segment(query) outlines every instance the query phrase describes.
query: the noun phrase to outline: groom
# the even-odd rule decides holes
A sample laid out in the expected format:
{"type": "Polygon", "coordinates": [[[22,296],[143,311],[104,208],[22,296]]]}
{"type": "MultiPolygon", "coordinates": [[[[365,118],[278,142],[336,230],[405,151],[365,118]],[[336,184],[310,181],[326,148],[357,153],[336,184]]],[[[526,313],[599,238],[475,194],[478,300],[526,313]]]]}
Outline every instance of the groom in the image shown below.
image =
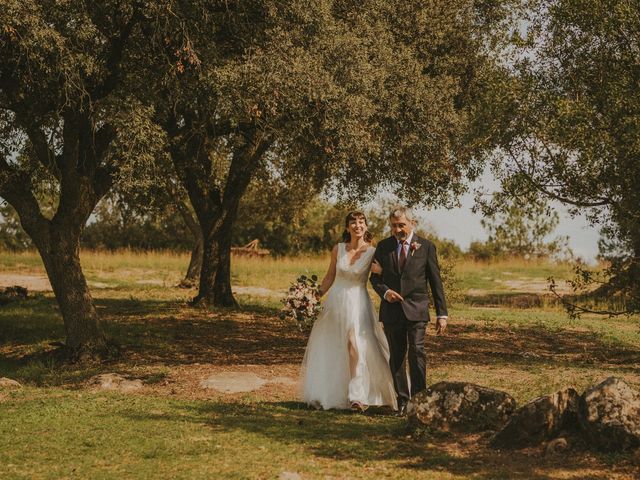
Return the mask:
{"type": "Polygon", "coordinates": [[[426,325],[429,320],[427,284],[431,288],[437,316],[436,334],[445,333],[447,322],[447,309],[441,277],[434,244],[428,240],[418,237],[414,232],[415,222],[411,209],[401,207],[394,210],[389,217],[392,235],[378,244],[374,257],[382,268],[382,274],[372,274],[370,280],[375,290],[382,299],[380,307],[379,319],[383,324],[390,351],[389,363],[398,399],[398,415],[402,416],[406,414],[407,402],[411,396],[426,388],[426,357],[424,344],[426,325]],[[411,387],[409,392],[404,361],[407,348],[411,387]]]}

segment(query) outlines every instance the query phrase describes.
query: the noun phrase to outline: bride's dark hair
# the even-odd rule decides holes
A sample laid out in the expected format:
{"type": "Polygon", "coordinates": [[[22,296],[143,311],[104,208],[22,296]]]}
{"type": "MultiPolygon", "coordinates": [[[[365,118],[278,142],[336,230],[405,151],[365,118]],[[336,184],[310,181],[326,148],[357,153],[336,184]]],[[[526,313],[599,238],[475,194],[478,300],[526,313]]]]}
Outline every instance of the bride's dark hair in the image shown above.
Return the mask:
{"type": "MultiPolygon", "coordinates": [[[[351,221],[359,219],[363,219],[368,228],[368,223],[366,217],[363,212],[357,211],[352,211],[347,214],[345,221],[345,229],[342,235],[342,239],[344,243],[350,242],[351,238],[348,228],[351,221]]],[[[367,230],[364,235],[364,241],[370,244],[374,236],[367,230]]]]}

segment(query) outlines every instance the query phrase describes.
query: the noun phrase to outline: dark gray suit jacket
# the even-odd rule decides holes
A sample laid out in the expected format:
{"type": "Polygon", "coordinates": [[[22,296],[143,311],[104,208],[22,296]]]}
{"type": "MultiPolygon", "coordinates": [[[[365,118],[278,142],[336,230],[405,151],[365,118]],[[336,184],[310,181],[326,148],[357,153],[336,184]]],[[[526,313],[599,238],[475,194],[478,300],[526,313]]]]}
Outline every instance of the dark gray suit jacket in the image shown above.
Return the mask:
{"type": "Polygon", "coordinates": [[[383,269],[382,275],[372,274],[370,280],[373,287],[382,299],[381,303],[379,321],[384,322],[393,322],[402,317],[402,313],[410,321],[429,321],[429,299],[426,287],[430,287],[434,301],[437,316],[444,316],[448,315],[435,245],[430,241],[419,237],[414,233],[411,243],[415,242],[421,246],[414,250],[410,251],[403,271],[399,272],[397,248],[398,243],[395,237],[390,237],[383,240],[377,246],[374,256],[383,269]],[[384,300],[384,294],[389,288],[399,293],[404,298],[404,302],[390,303],[384,300]]]}

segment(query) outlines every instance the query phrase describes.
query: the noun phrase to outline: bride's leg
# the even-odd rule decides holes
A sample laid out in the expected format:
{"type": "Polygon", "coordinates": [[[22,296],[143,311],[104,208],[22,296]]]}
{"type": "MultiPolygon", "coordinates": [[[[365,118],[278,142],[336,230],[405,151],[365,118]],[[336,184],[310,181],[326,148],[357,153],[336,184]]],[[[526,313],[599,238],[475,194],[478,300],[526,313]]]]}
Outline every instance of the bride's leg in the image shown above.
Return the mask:
{"type": "MultiPolygon", "coordinates": [[[[351,379],[349,385],[349,400],[351,404],[351,409],[363,412],[369,407],[366,404],[366,395],[363,389],[362,378],[358,378],[359,349],[358,349],[354,330],[350,330],[348,337],[348,343],[350,375],[351,379]]],[[[361,371],[359,375],[363,375],[361,371]]]]}
{"type": "Polygon", "coordinates": [[[353,378],[356,376],[357,367],[359,358],[359,355],[356,343],[355,334],[354,330],[349,331],[348,340],[349,361],[350,365],[350,377],[353,378]]]}

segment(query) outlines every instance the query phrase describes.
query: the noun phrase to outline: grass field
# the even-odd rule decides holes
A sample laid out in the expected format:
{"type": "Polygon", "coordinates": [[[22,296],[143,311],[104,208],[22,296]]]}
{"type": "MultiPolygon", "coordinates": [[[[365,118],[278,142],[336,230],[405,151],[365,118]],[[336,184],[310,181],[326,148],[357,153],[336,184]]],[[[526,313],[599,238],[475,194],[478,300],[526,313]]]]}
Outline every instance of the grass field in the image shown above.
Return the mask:
{"type": "MultiPolygon", "coordinates": [[[[196,291],[176,288],[188,263],[187,255],[83,252],[81,259],[106,331],[122,348],[121,357],[107,364],[61,365],[49,354],[64,337],[64,329],[51,292],[34,293],[29,299],[0,307],[0,375],[22,382],[23,389],[0,389],[0,478],[275,478],[296,471],[302,478],[541,479],[634,478],[640,471],[632,454],[607,455],[575,447],[563,455],[545,456],[539,447],[510,453],[490,450],[487,435],[450,432],[417,440],[407,435],[405,422],[373,408],[366,415],[309,410],[296,399],[296,383],[307,335],[278,317],[279,297],[300,273],[323,275],[328,260],[325,256],[281,259],[233,259],[232,271],[241,307],[238,311],[192,308],[186,304],[196,291]],[[260,389],[228,394],[201,387],[202,380],[220,372],[253,373],[267,381],[260,389]],[[86,382],[91,376],[111,371],[144,381],[141,390],[127,394],[95,390],[86,382]]],[[[492,264],[460,263],[455,270],[465,301],[452,305],[450,330],[446,336],[428,335],[428,381],[463,380],[508,391],[520,403],[570,385],[580,390],[613,374],[640,389],[640,317],[608,319],[590,316],[571,321],[553,302],[532,302],[533,308],[517,308],[507,300],[515,296],[542,297],[547,276],[565,279],[572,273],[567,265],[514,261],[492,264]]],[[[37,254],[0,254],[0,279],[37,281],[44,274],[37,254]]]]}

